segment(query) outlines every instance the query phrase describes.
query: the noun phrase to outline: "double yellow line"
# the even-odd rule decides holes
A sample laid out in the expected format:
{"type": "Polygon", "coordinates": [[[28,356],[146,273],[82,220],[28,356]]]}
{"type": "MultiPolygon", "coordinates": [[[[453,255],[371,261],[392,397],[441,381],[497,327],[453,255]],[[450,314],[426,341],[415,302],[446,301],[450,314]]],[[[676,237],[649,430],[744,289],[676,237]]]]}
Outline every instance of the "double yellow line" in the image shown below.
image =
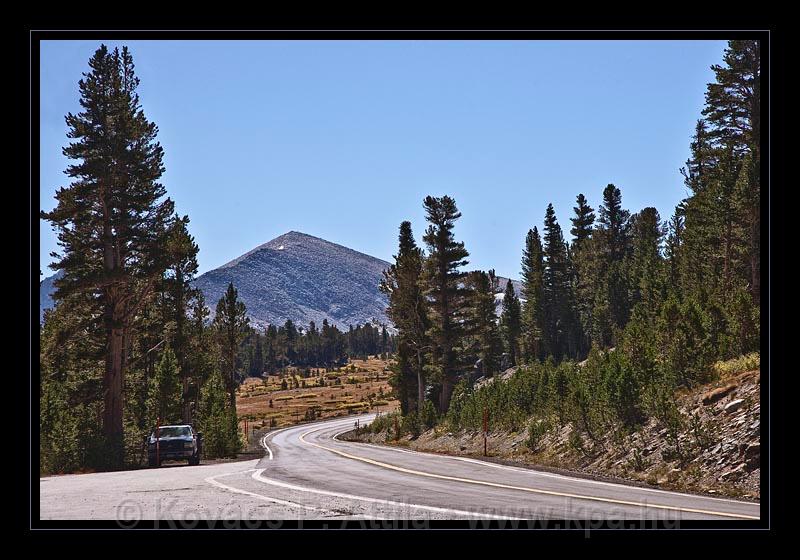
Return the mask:
{"type": "Polygon", "coordinates": [[[342,451],[305,440],[305,436],[325,428],[319,428],[314,430],[310,430],[299,436],[299,440],[305,444],[334,453],[340,456],[396,471],[419,476],[498,488],[554,496],[622,505],[674,511],[684,513],[694,513],[742,519],[757,520],[761,518],[757,516],[708,510],[647,503],[560,492],[535,488],[510,485],[505,484],[444,475],[410,469],[350,454],[342,451]]]}

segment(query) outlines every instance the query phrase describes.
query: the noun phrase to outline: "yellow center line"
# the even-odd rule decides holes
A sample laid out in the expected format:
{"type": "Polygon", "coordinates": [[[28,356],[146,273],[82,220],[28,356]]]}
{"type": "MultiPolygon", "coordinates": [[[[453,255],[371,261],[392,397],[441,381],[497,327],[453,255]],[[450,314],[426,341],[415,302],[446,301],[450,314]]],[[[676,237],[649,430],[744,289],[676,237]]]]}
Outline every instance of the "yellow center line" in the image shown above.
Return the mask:
{"type": "Polygon", "coordinates": [[[517,486],[432,473],[410,469],[354,455],[316,443],[305,440],[305,436],[325,428],[319,428],[314,430],[310,430],[300,435],[299,440],[305,444],[319,448],[339,455],[348,458],[385,468],[409,474],[439,479],[513,490],[584,500],[588,500],[614,504],[667,510],[690,513],[695,513],[743,519],[757,520],[761,517],[748,515],[691,508],[687,508],[658,504],[652,504],[644,502],[638,502],[593,496],[567,493],[536,488],[517,486]]]}

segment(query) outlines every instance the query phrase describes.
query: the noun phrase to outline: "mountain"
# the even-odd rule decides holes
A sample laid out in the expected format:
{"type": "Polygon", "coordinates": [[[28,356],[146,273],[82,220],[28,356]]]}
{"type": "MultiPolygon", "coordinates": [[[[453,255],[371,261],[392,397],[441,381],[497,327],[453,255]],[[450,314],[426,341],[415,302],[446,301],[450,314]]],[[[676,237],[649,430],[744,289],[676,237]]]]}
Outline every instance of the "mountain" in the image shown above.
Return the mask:
{"type": "MultiPolygon", "coordinates": [[[[506,287],[509,279],[504,277],[499,276],[497,277],[498,283],[498,287],[494,294],[495,302],[495,310],[497,315],[500,316],[502,311],[502,304],[506,287]]],[[[513,286],[515,291],[515,294],[522,304],[526,301],[522,294],[522,282],[517,280],[511,280],[513,286]]]]}
{"type": "Polygon", "coordinates": [[[62,277],[64,273],[60,270],[53,275],[44,279],[40,283],[40,324],[43,320],[45,310],[54,306],[52,295],[55,290],[54,281],[62,277]]]}
{"type": "Polygon", "coordinates": [[[292,231],[255,248],[221,267],[205,273],[196,279],[195,286],[203,291],[208,305],[213,310],[217,302],[223,295],[229,282],[233,282],[246,306],[252,321],[259,324],[282,324],[289,318],[298,326],[306,326],[313,320],[319,327],[324,319],[342,329],[352,325],[373,321],[387,323],[386,309],[387,299],[378,289],[383,270],[389,267],[387,262],[334,243],[299,232],[292,231]]]}
{"type": "MultiPolygon", "coordinates": [[[[320,327],[324,318],[341,329],[368,322],[389,324],[386,314],[387,298],[377,289],[384,270],[390,266],[388,262],[322,239],[299,232],[292,231],[257,247],[224,265],[200,275],[194,282],[195,287],[201,289],[212,312],[231,281],[236,287],[253,323],[263,325],[268,323],[281,325],[289,318],[299,327],[306,327],[312,320],[320,327]]],[[[53,281],[63,273],[59,272],[40,283],[40,319],[46,309],[52,306],[53,281]]],[[[498,292],[495,296],[498,316],[501,309],[503,293],[508,278],[498,277],[498,292]]],[[[513,279],[516,292],[520,296],[521,284],[513,279]]]]}

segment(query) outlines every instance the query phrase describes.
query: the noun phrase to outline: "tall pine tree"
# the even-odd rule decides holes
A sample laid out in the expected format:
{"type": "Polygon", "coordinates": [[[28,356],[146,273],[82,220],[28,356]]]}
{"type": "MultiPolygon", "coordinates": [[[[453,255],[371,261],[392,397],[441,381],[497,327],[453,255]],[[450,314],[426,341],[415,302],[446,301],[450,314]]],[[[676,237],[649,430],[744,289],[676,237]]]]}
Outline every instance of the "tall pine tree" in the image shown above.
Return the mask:
{"type": "Polygon", "coordinates": [[[509,354],[512,364],[518,364],[521,362],[520,358],[519,341],[521,334],[521,305],[513,287],[513,283],[510,279],[506,285],[502,302],[501,323],[501,331],[505,347],[509,354]]]}
{"type": "Polygon", "coordinates": [[[522,308],[522,349],[527,361],[544,359],[542,340],[543,334],[543,283],[544,265],[542,244],[537,228],[535,227],[527,233],[522,262],[522,295],[525,302],[522,308]]]}
{"type": "Polygon", "coordinates": [[[575,352],[574,328],[573,303],[570,279],[570,266],[567,249],[561,228],[557,221],[552,204],[548,204],[545,217],[544,232],[544,267],[543,281],[544,305],[543,305],[545,344],[546,353],[554,358],[557,363],[567,354],[575,352]]]}
{"type": "Polygon", "coordinates": [[[237,370],[237,358],[241,344],[246,335],[246,329],[249,323],[244,303],[238,299],[238,293],[233,284],[229,283],[226,293],[218,302],[214,321],[217,341],[220,353],[220,362],[229,398],[229,405],[234,411],[236,402],[235,393],[238,385],[237,370]]]}
{"type": "Polygon", "coordinates": [[[581,332],[580,343],[580,353],[587,351],[590,345],[593,316],[593,310],[594,294],[597,287],[597,271],[598,267],[597,246],[597,241],[593,236],[593,229],[595,218],[594,210],[588,203],[584,195],[580,193],[576,199],[576,205],[573,209],[575,215],[571,219],[572,225],[571,234],[573,238],[570,247],[573,291],[575,296],[577,318],[581,332]]]}
{"type": "Polygon", "coordinates": [[[79,83],[81,113],[67,115],[68,137],[73,140],[62,152],[73,162],[65,171],[73,180],[69,187],[58,189],[56,208],[41,215],[57,229],[61,254],[54,254],[53,269],[61,269],[64,274],[56,283],[55,301],[89,293],[102,317],[105,354],[103,429],[108,445],[107,457],[110,466],[120,466],[123,461],[123,387],[131,325],[137,313],[150,298],[167,265],[168,256],[165,250],[173,204],[158,181],[163,173],[163,149],[156,140],[158,128],[144,116],[136,90],[139,84],[131,54],[126,47],[111,51],[103,44],[89,61],[90,70],[79,83]]]}
{"type": "Polygon", "coordinates": [[[399,239],[399,249],[394,262],[385,273],[379,288],[390,298],[387,313],[399,332],[395,382],[404,412],[411,410],[414,401],[418,410],[423,406],[425,384],[424,357],[430,348],[427,332],[430,326],[421,278],[423,270],[423,257],[422,252],[415,242],[410,222],[405,221],[400,224],[399,239]]]}
{"type": "Polygon", "coordinates": [[[474,271],[469,274],[469,283],[472,289],[470,293],[469,332],[475,341],[476,355],[482,365],[482,373],[487,376],[492,376],[497,372],[500,365],[500,355],[503,348],[495,311],[494,286],[496,282],[493,272],[474,271]]]}
{"type": "Polygon", "coordinates": [[[463,243],[455,240],[453,230],[456,221],[461,215],[456,206],[455,200],[448,196],[438,198],[429,196],[423,201],[429,225],[423,238],[428,248],[428,256],[425,262],[426,295],[429,299],[431,325],[429,332],[433,345],[431,369],[440,382],[439,410],[443,412],[447,411],[455,381],[457,365],[457,355],[456,348],[463,331],[463,315],[465,308],[465,289],[462,282],[463,274],[459,269],[468,263],[466,259],[469,254],[463,243]]]}
{"type": "Polygon", "coordinates": [[[603,191],[603,203],[599,208],[599,227],[596,233],[599,237],[604,265],[601,275],[603,280],[599,296],[604,312],[609,320],[612,331],[622,329],[628,321],[630,306],[625,266],[625,260],[630,251],[630,212],[622,208],[622,197],[620,189],[610,183],[603,191]]]}

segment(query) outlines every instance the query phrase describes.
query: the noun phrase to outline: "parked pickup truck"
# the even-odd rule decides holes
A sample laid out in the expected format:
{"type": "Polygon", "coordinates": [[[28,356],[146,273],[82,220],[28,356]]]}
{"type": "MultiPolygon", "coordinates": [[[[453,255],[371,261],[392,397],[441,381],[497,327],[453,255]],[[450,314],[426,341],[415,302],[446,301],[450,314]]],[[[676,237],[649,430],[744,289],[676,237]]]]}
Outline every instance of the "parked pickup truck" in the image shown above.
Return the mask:
{"type": "Polygon", "coordinates": [[[157,439],[155,430],[147,439],[148,457],[148,463],[150,467],[160,467],[163,460],[188,460],[188,465],[199,465],[202,449],[202,434],[196,432],[191,425],[175,425],[159,426],[157,439]]]}

